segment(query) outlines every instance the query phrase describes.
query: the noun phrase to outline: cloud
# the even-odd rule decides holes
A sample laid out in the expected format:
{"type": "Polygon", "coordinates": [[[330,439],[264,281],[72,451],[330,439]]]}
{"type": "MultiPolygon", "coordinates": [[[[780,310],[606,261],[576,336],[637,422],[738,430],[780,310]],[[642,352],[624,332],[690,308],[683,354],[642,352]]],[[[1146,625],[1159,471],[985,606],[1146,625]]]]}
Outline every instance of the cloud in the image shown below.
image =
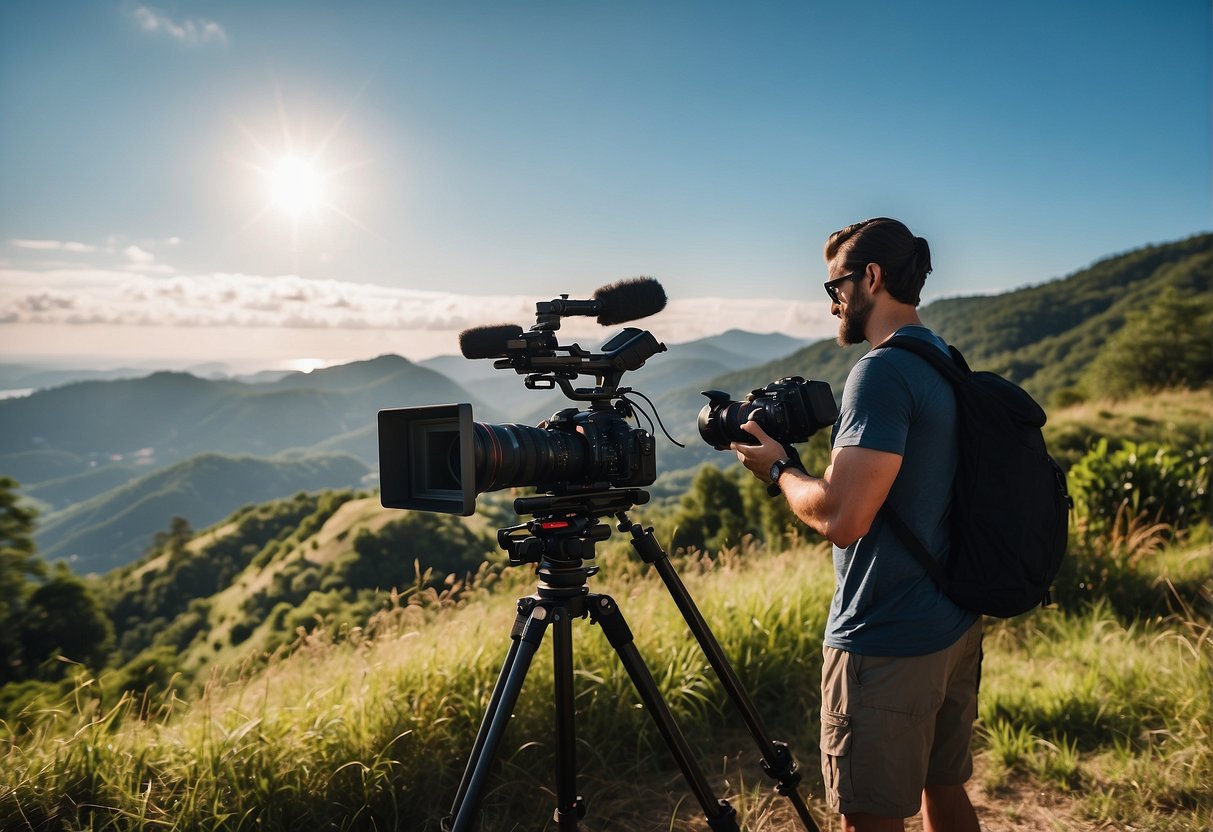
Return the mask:
{"type": "Polygon", "coordinates": [[[138,26],[145,32],[160,35],[166,35],[188,46],[197,46],[209,44],[224,46],[228,45],[228,38],[225,30],[221,25],[213,21],[200,18],[183,20],[179,22],[169,17],[166,13],[145,5],[136,5],[131,13],[138,26]]]}
{"type": "Polygon", "coordinates": [[[132,264],[149,264],[155,262],[155,256],[151,253],[135,245],[130,245],[124,249],[123,253],[132,264]]]}
{"type": "Polygon", "coordinates": [[[33,250],[54,251],[64,251],[76,253],[90,253],[98,250],[96,246],[78,242],[46,240],[12,239],[8,242],[14,247],[33,250]]]}
{"type": "MultiPolygon", "coordinates": [[[[29,239],[9,239],[7,244],[19,250],[37,252],[62,252],[70,254],[88,254],[97,253],[119,258],[116,268],[148,274],[173,274],[177,270],[166,264],[158,262],[155,254],[147,249],[161,246],[174,247],[180,245],[181,239],[175,236],[166,239],[141,241],[138,245],[133,243],[124,245],[119,237],[108,237],[104,246],[72,241],[29,239]]],[[[27,267],[36,269],[42,272],[53,272],[57,270],[83,270],[97,267],[96,263],[87,264],[67,258],[56,260],[32,260],[29,255],[20,255],[27,267]]]]}
{"type": "MultiPolygon", "coordinates": [[[[455,332],[478,325],[512,323],[527,327],[534,323],[536,302],[545,298],[503,295],[479,296],[294,276],[264,276],[233,273],[156,276],[159,263],[129,264],[134,271],[70,269],[43,271],[0,269],[0,323],[101,324],[130,326],[282,328],[321,330],[383,330],[397,332],[455,332]]],[[[673,298],[663,312],[633,324],[651,330],[658,338],[678,342],[714,334],[733,328],[762,332],[779,331],[802,337],[827,336],[835,328],[825,303],[766,298],[673,298]]],[[[561,341],[589,338],[593,344],[609,333],[590,318],[565,318],[561,331],[561,341]]]]}

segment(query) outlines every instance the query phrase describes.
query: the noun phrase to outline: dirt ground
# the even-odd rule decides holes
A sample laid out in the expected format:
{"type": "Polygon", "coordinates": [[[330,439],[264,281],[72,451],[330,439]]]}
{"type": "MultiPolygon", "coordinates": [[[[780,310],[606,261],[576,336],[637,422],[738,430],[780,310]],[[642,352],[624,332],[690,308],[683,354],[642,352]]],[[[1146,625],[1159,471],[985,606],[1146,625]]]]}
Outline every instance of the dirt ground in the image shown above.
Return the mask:
{"type": "MultiPolygon", "coordinates": [[[[1000,784],[992,794],[975,778],[969,789],[970,797],[977,811],[983,832],[1020,832],[1026,830],[1046,832],[1111,832],[1115,827],[1094,825],[1082,819],[1075,800],[1056,793],[1047,793],[1031,788],[1029,784],[1000,784]]],[[[907,830],[921,831],[921,818],[916,818],[906,824],[907,830]]]]}
{"type": "MultiPolygon", "coordinates": [[[[1096,824],[1084,819],[1078,799],[1058,792],[1044,792],[1024,781],[989,783],[991,778],[982,776],[981,758],[975,761],[977,770],[967,789],[977,812],[983,832],[1149,832],[1128,826],[1111,824],[1096,824]]],[[[772,807],[778,819],[771,824],[771,829],[789,832],[803,828],[779,798],[772,807]]],[[[841,827],[837,816],[823,817],[817,815],[822,832],[839,832],[841,827]]],[[[906,832],[922,832],[922,818],[918,816],[906,820],[906,832]]]]}

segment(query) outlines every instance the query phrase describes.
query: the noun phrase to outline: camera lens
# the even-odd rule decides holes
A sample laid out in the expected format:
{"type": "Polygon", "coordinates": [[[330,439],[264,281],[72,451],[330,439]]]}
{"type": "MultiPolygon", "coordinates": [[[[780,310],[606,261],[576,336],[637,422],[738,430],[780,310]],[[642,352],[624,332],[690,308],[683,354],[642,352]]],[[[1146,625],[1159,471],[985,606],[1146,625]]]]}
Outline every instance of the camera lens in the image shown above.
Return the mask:
{"type": "Polygon", "coordinates": [[[583,435],[572,431],[550,430],[517,424],[489,424],[476,422],[474,426],[474,441],[476,492],[481,493],[514,486],[539,485],[580,478],[590,457],[588,442],[583,435]]]}
{"type": "Polygon", "coordinates": [[[754,420],[761,425],[764,421],[762,417],[763,409],[761,405],[746,401],[722,401],[714,400],[702,408],[698,417],[698,427],[702,440],[720,450],[726,449],[731,442],[750,445],[758,444],[757,440],[741,428],[742,424],[749,420],[752,413],[759,411],[754,420]]]}

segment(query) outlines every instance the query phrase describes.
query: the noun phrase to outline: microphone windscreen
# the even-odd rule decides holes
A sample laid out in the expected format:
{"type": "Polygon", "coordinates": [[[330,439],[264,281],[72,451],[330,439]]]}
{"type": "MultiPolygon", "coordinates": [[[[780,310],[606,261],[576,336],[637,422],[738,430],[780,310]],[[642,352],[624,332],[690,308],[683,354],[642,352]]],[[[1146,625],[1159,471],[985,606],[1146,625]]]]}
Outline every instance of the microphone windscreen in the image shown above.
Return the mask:
{"type": "Polygon", "coordinates": [[[664,290],[658,281],[650,277],[637,277],[616,282],[599,288],[594,294],[594,299],[600,303],[601,307],[597,322],[605,326],[613,325],[646,317],[657,313],[665,307],[667,299],[664,290]]]}
{"type": "Polygon", "coordinates": [[[523,330],[519,325],[488,325],[467,329],[460,333],[459,340],[462,355],[469,359],[497,358],[507,356],[507,342],[522,336],[523,330]]]}

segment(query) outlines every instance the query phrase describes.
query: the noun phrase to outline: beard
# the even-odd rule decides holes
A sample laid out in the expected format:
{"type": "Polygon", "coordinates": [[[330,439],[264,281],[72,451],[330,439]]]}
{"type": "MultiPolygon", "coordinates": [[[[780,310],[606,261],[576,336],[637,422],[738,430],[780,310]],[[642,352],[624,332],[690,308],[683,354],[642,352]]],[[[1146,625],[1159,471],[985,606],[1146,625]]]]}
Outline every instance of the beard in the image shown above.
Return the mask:
{"type": "Polygon", "coordinates": [[[859,344],[865,341],[865,329],[874,304],[865,287],[858,284],[854,287],[852,300],[844,307],[840,307],[840,317],[837,341],[840,346],[846,346],[859,344]]]}

